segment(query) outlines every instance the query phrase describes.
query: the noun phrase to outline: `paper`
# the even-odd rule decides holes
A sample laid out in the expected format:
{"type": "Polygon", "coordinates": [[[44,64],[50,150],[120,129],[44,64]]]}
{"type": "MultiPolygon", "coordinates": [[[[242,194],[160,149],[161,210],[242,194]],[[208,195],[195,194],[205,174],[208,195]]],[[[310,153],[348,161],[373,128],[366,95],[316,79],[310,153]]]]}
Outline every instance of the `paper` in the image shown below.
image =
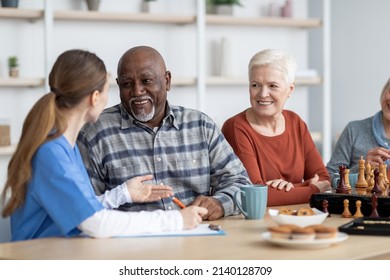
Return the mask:
{"type": "Polygon", "coordinates": [[[124,237],[159,237],[178,236],[200,236],[205,235],[203,236],[212,235],[225,235],[225,232],[222,230],[212,230],[209,228],[209,224],[200,224],[197,228],[190,230],[171,231],[165,232],[154,233],[134,234],[123,236],[124,237]]]}

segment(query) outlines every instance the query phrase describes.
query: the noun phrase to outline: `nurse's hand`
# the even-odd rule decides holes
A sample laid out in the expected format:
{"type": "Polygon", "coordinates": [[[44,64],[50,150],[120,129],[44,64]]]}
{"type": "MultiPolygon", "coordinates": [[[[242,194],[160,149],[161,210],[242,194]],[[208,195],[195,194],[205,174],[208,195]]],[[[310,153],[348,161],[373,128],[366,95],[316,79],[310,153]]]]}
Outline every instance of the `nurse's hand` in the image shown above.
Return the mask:
{"type": "Polygon", "coordinates": [[[145,181],[149,181],[153,179],[153,175],[147,175],[135,177],[127,181],[126,182],[127,188],[133,202],[150,202],[155,201],[173,196],[173,192],[171,186],[161,185],[152,185],[142,183],[145,181]]]}
{"type": "Polygon", "coordinates": [[[213,197],[209,196],[200,195],[195,198],[196,199],[189,204],[199,206],[205,208],[206,208],[208,212],[202,216],[203,220],[210,220],[208,221],[216,220],[224,216],[224,209],[220,201],[213,197]]]}

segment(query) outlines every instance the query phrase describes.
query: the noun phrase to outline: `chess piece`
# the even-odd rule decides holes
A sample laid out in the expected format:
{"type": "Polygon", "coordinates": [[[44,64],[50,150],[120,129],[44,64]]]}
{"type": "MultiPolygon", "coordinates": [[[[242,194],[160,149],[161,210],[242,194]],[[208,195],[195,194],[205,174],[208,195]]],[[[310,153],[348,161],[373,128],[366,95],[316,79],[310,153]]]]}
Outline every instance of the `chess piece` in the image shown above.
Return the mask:
{"type": "Polygon", "coordinates": [[[375,168],[374,173],[374,185],[372,189],[371,188],[371,193],[375,193],[376,195],[380,195],[382,194],[382,190],[379,185],[378,183],[379,177],[379,172],[378,168],[375,168]]]}
{"type": "Polygon", "coordinates": [[[388,196],[389,185],[389,181],[387,171],[387,164],[383,163],[384,164],[380,164],[380,173],[384,174],[383,175],[383,186],[384,188],[382,194],[384,196],[388,196]]]}
{"type": "Polygon", "coordinates": [[[383,173],[380,172],[379,174],[378,183],[379,186],[382,191],[382,195],[384,192],[385,194],[386,188],[384,184],[384,177],[383,173]]]}
{"type": "Polygon", "coordinates": [[[340,178],[338,186],[336,189],[336,193],[347,194],[348,194],[348,189],[345,185],[345,172],[346,166],[344,165],[340,165],[339,168],[339,172],[340,178]]]}
{"type": "Polygon", "coordinates": [[[366,190],[367,195],[368,194],[371,194],[371,192],[373,188],[375,183],[374,176],[374,171],[375,170],[371,169],[370,174],[370,178],[368,182],[368,186],[366,190]]]}
{"type": "Polygon", "coordinates": [[[357,193],[361,195],[365,195],[368,184],[365,177],[365,161],[363,158],[363,156],[362,155],[359,161],[359,168],[358,179],[355,186],[356,190],[357,193]]]}
{"type": "Polygon", "coordinates": [[[379,216],[379,215],[377,211],[377,194],[374,192],[372,196],[372,211],[369,217],[374,218],[380,217],[379,216]]]}
{"type": "Polygon", "coordinates": [[[348,193],[351,193],[352,189],[351,185],[350,184],[349,177],[350,169],[345,169],[344,174],[344,180],[346,188],[348,189],[348,193]]]}
{"type": "Polygon", "coordinates": [[[386,180],[388,184],[388,180],[386,174],[387,176],[386,164],[382,163],[380,164],[379,165],[379,172],[383,174],[384,184],[386,184],[386,180]]]}
{"type": "Polygon", "coordinates": [[[353,218],[359,218],[364,216],[361,211],[361,202],[362,201],[358,200],[356,202],[356,211],[354,215],[353,214],[353,218]]]}
{"type": "Polygon", "coordinates": [[[349,210],[349,201],[348,199],[344,199],[343,203],[344,205],[344,210],[341,216],[343,218],[351,218],[352,216],[351,212],[349,210]]]}
{"type": "Polygon", "coordinates": [[[331,217],[331,215],[329,211],[328,210],[328,200],[324,199],[322,203],[323,208],[323,212],[326,213],[328,213],[327,217],[331,217]]]}

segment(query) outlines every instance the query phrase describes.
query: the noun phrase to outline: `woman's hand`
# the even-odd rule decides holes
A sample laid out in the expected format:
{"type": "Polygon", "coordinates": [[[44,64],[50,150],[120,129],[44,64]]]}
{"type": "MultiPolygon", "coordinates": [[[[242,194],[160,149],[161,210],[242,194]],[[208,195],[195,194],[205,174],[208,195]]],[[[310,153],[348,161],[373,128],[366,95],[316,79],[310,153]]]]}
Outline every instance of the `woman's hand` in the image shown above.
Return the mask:
{"type": "Polygon", "coordinates": [[[147,175],[135,177],[127,181],[126,182],[127,188],[133,202],[150,202],[155,201],[172,196],[173,196],[173,192],[171,186],[159,185],[151,185],[143,184],[144,181],[148,181],[153,179],[153,175],[147,175]]]}
{"type": "Polygon", "coordinates": [[[320,191],[322,193],[326,192],[331,190],[331,185],[329,181],[319,181],[319,177],[316,173],[315,175],[311,180],[310,178],[309,183],[315,185],[320,191]]]}
{"type": "Polygon", "coordinates": [[[267,181],[266,184],[271,187],[276,188],[280,190],[285,189],[286,192],[290,191],[294,186],[291,182],[285,181],[281,179],[275,179],[273,180],[267,181]]]}
{"type": "Polygon", "coordinates": [[[384,162],[390,158],[390,150],[381,147],[377,147],[377,148],[370,149],[367,153],[366,158],[366,162],[370,163],[371,166],[375,167],[379,167],[379,164],[383,164],[384,162]]]}
{"type": "Polygon", "coordinates": [[[180,210],[180,212],[183,217],[183,229],[185,230],[192,229],[196,227],[202,222],[203,218],[203,216],[207,215],[208,211],[206,208],[193,205],[192,205],[180,210]]]}

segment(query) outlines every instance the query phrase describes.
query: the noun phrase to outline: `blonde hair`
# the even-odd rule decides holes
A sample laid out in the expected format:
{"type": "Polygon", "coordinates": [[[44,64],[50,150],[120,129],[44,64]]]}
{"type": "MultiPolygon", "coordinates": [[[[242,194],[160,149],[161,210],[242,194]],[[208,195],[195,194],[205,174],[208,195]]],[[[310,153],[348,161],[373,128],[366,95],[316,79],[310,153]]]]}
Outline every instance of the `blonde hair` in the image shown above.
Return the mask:
{"type": "Polygon", "coordinates": [[[6,217],[12,214],[14,210],[24,203],[27,190],[27,186],[32,174],[32,160],[37,150],[43,143],[56,138],[63,134],[66,128],[66,121],[62,115],[62,111],[66,108],[70,108],[76,105],[87,96],[96,90],[102,91],[107,78],[107,73],[103,61],[94,54],[87,51],[79,50],[70,50],[63,53],[59,56],[54,64],[49,76],[49,84],[52,92],[46,94],[37,101],[28,114],[24,122],[19,143],[9,163],[6,183],[2,195],[2,200],[5,205],[2,212],[2,216],[6,217]],[[9,200],[6,200],[8,192],[12,192],[9,200]]]}
{"type": "Polygon", "coordinates": [[[295,75],[297,67],[296,62],[294,58],[291,54],[284,50],[278,49],[266,49],[256,53],[251,59],[248,66],[248,70],[249,76],[251,71],[253,67],[264,66],[271,66],[279,70],[284,73],[286,83],[290,84],[295,81],[295,75]]]}

